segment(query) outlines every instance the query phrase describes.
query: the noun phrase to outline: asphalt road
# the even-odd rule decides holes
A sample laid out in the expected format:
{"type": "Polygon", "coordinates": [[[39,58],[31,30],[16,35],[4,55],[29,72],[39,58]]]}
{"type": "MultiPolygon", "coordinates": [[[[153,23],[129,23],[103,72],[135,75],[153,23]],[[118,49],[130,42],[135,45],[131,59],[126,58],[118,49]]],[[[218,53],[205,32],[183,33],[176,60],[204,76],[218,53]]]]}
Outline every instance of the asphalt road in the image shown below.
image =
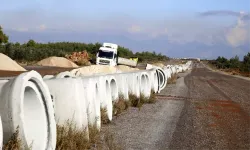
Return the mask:
{"type": "Polygon", "coordinates": [[[185,73],[180,73],[176,84],[168,84],[166,88],[157,96],[158,100],[156,104],[146,104],[139,110],[135,108],[131,108],[120,116],[114,119],[110,125],[103,127],[114,133],[117,142],[123,149],[136,150],[145,150],[186,149],[234,149],[250,149],[250,81],[214,72],[209,70],[199,63],[194,65],[193,70],[185,73]]]}
{"type": "Polygon", "coordinates": [[[171,149],[250,149],[250,81],[210,71],[201,64],[196,64],[191,73],[184,77],[185,84],[188,88],[187,98],[182,99],[185,103],[171,140],[170,145],[166,148],[171,149]]]}

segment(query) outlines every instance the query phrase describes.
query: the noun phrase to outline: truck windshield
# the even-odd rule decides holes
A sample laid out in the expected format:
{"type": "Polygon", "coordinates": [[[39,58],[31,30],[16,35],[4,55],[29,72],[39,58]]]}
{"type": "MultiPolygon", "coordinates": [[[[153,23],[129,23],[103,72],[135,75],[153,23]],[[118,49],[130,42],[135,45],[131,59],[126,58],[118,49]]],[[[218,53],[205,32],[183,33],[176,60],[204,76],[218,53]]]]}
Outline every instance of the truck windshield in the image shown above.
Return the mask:
{"type": "Polygon", "coordinates": [[[113,59],[113,52],[109,52],[100,50],[99,49],[98,54],[99,52],[98,57],[110,59],[113,59]]]}

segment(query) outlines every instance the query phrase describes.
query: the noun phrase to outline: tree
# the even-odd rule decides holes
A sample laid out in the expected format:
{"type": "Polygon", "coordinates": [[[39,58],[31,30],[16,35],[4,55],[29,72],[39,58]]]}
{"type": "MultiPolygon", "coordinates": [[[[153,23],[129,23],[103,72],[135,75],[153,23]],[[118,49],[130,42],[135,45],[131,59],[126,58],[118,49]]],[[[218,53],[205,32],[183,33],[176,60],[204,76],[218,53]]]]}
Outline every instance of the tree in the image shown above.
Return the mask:
{"type": "Polygon", "coordinates": [[[245,71],[249,71],[250,73],[250,54],[248,51],[248,54],[244,56],[243,62],[244,70],[245,71]]]}
{"type": "Polygon", "coordinates": [[[13,48],[11,43],[7,43],[5,46],[5,54],[11,58],[13,58],[15,52],[13,48]]]}
{"type": "Polygon", "coordinates": [[[31,39],[31,40],[28,41],[27,46],[28,47],[33,47],[37,44],[36,43],[35,41],[31,39]]]}
{"type": "Polygon", "coordinates": [[[8,43],[8,41],[9,37],[5,34],[4,35],[1,25],[0,28],[0,44],[5,43],[3,44],[8,43]]]}
{"type": "Polygon", "coordinates": [[[239,58],[236,54],[236,56],[232,58],[229,60],[230,64],[230,68],[240,68],[240,63],[239,58]]]}
{"type": "Polygon", "coordinates": [[[216,60],[216,64],[218,68],[223,68],[221,69],[229,68],[230,65],[228,60],[224,57],[220,57],[220,55],[216,60]]]}

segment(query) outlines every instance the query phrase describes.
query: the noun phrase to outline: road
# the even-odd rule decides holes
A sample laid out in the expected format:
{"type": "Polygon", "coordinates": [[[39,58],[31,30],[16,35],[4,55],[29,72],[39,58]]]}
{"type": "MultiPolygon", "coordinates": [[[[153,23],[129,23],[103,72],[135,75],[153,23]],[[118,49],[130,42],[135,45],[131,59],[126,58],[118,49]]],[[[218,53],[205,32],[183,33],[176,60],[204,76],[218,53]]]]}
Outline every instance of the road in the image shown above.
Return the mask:
{"type": "Polygon", "coordinates": [[[113,123],[106,128],[113,132],[119,144],[125,149],[141,149],[152,150],[158,149],[162,150],[169,149],[250,149],[250,81],[214,72],[209,70],[199,63],[195,65],[191,72],[181,73],[179,78],[176,84],[169,85],[157,96],[158,100],[156,104],[145,104],[140,110],[132,108],[117,118],[114,119],[113,123]]]}
{"type": "Polygon", "coordinates": [[[184,79],[185,84],[188,88],[188,92],[187,97],[190,99],[183,99],[185,102],[181,115],[169,146],[170,149],[250,149],[250,81],[230,76],[217,73],[209,70],[199,63],[184,79]]]}

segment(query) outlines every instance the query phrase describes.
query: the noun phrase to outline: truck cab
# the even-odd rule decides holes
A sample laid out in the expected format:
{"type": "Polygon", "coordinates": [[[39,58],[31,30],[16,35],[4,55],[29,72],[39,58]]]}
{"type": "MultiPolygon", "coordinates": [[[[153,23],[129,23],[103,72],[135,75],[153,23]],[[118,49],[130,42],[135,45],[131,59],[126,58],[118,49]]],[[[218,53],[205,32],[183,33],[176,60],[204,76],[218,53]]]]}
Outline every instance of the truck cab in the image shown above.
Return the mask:
{"type": "Polygon", "coordinates": [[[118,57],[117,54],[118,45],[117,44],[109,43],[103,43],[102,47],[100,47],[96,55],[96,64],[99,65],[105,65],[116,66],[117,64],[118,57]]]}

